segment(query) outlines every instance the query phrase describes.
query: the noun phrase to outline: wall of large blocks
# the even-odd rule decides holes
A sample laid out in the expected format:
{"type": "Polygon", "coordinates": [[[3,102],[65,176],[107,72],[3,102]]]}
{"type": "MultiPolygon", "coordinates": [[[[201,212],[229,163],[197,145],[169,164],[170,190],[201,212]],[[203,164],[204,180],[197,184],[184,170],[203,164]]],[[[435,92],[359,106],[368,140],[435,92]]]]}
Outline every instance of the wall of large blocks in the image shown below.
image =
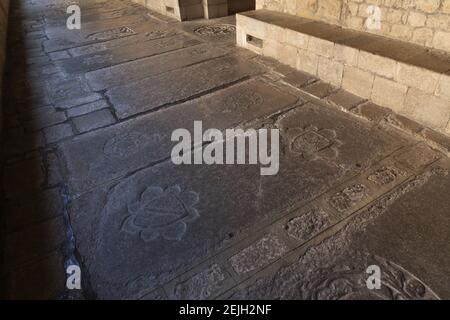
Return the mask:
{"type": "Polygon", "coordinates": [[[196,19],[204,17],[204,11],[203,0],[132,0],[132,1],[145,6],[150,9],[178,20],[189,20],[196,19]]]}
{"type": "Polygon", "coordinates": [[[211,19],[212,18],[222,17],[239,12],[246,11],[254,9],[254,0],[131,0],[147,7],[150,9],[182,21],[203,18],[211,19]]]}
{"type": "Polygon", "coordinates": [[[450,52],[450,0],[256,0],[257,9],[263,8],[309,18],[316,19],[344,27],[373,33],[450,52]],[[381,28],[377,29],[367,28],[366,22],[368,17],[374,13],[369,10],[370,5],[375,5],[380,8],[381,28]]]}

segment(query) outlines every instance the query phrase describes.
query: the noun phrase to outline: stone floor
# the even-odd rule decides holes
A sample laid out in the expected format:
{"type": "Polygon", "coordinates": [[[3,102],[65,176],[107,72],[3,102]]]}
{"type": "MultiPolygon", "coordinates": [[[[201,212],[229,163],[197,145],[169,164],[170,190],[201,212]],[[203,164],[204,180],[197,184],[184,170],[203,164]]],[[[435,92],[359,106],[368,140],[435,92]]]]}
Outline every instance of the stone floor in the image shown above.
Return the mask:
{"type": "Polygon", "coordinates": [[[131,299],[257,299],[425,299],[450,298],[450,162],[446,155],[389,124],[383,113],[374,113],[363,100],[336,89],[312,77],[234,46],[234,18],[178,23],[124,0],[83,1],[81,31],[67,30],[64,0],[20,0],[12,2],[7,69],[4,93],[1,283],[1,296],[5,298],[131,299]],[[261,177],[258,166],[174,166],[170,160],[172,131],[178,128],[192,129],[194,120],[202,120],[204,128],[280,128],[282,142],[279,175],[261,177]],[[82,291],[65,290],[65,265],[79,263],[82,271],[82,291]],[[160,220],[137,226],[133,222],[137,211],[148,206],[161,212],[160,220]],[[366,269],[373,264],[381,268],[382,289],[368,290],[366,269]],[[340,104],[342,108],[331,107],[330,101],[340,104]]]}

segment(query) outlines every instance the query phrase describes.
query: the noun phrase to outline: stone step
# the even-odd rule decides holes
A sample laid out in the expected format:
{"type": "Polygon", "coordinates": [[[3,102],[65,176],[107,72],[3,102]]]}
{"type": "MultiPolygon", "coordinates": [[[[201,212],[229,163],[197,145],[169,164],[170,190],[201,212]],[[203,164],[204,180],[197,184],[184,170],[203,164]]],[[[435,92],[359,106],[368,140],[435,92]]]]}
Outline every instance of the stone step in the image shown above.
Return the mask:
{"type": "Polygon", "coordinates": [[[450,53],[396,40],[385,38],[377,35],[351,30],[305,18],[263,9],[237,14],[237,41],[238,45],[318,77],[325,81],[394,111],[442,133],[450,136],[450,53]]]}

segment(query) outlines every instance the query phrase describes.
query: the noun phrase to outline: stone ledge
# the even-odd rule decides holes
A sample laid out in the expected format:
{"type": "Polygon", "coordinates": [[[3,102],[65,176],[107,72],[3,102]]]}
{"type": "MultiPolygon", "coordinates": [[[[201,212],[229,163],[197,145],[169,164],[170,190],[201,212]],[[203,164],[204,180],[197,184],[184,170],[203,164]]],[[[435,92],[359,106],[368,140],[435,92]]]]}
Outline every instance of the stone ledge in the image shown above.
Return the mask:
{"type": "Polygon", "coordinates": [[[297,69],[314,75],[333,85],[414,120],[426,126],[449,136],[450,102],[450,54],[416,45],[371,34],[347,29],[304,18],[266,10],[257,10],[237,15],[237,41],[238,45],[272,58],[297,69]]]}

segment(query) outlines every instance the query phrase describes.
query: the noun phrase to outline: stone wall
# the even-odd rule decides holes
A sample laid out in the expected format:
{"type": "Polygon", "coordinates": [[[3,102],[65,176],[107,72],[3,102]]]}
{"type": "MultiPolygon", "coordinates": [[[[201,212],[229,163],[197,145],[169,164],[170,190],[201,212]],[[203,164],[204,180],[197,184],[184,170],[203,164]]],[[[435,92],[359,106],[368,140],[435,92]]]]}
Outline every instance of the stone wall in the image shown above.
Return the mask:
{"type": "Polygon", "coordinates": [[[132,1],[148,7],[148,8],[181,21],[203,18],[211,19],[212,18],[223,17],[238,12],[246,11],[254,9],[254,0],[132,0],[132,1]]]}
{"type": "Polygon", "coordinates": [[[204,3],[207,0],[131,0],[134,2],[138,3],[147,7],[150,9],[181,21],[202,18],[204,17],[204,3]]]}
{"type": "Polygon", "coordinates": [[[415,43],[429,47],[440,49],[450,52],[450,0],[256,0],[256,9],[262,8],[320,20],[330,23],[339,25],[343,27],[375,33],[397,39],[415,43]],[[369,15],[368,10],[369,5],[375,5],[380,8],[381,18],[381,29],[367,29],[366,22],[369,15]]]}
{"type": "Polygon", "coordinates": [[[6,46],[7,28],[8,20],[9,4],[9,0],[1,0],[0,3],[0,134],[1,134],[3,118],[2,115],[1,102],[2,104],[2,93],[3,75],[5,59],[6,51],[6,46]]]}

